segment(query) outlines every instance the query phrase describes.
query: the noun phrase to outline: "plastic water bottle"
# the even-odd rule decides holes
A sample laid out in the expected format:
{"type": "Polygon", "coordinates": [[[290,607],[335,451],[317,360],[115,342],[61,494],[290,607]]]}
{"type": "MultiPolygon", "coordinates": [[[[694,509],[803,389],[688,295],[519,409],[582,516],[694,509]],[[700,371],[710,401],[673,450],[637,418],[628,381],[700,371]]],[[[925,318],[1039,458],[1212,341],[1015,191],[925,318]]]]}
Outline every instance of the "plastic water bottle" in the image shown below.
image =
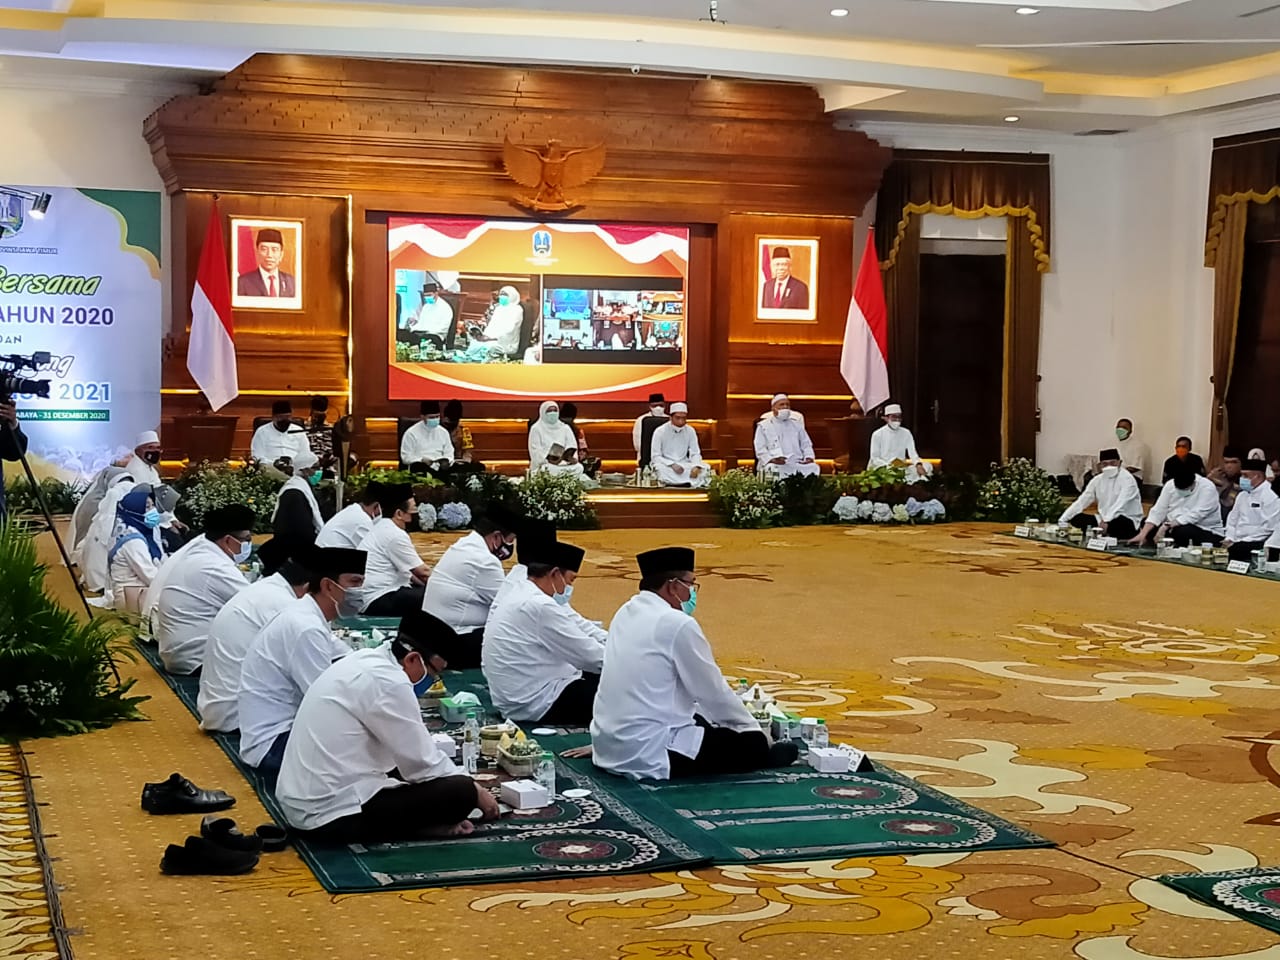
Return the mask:
{"type": "Polygon", "coordinates": [[[815,748],[824,748],[829,746],[829,732],[824,719],[818,719],[816,727],[813,732],[811,747],[815,748]]]}
{"type": "Polygon", "coordinates": [[[556,794],[556,772],[553,754],[548,751],[543,751],[536,772],[535,781],[545,788],[550,798],[554,798],[556,794]]]}
{"type": "Polygon", "coordinates": [[[469,711],[463,729],[462,759],[465,772],[474,775],[478,768],[479,744],[480,735],[478,722],[474,711],[469,711]]]}
{"type": "Polygon", "coordinates": [[[751,698],[751,694],[749,681],[745,678],[738,679],[737,696],[746,704],[751,698]]]}

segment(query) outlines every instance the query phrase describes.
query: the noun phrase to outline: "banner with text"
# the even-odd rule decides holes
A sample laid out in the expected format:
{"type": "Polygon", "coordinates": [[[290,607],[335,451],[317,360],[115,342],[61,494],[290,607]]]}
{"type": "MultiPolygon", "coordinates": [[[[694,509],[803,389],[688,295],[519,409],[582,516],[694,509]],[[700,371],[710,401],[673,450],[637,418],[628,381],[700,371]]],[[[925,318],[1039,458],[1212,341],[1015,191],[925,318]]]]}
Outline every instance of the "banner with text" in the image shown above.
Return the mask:
{"type": "Polygon", "coordinates": [[[160,194],[156,192],[0,185],[0,393],[13,395],[20,423],[29,440],[29,458],[37,475],[87,479],[107,464],[129,454],[139,432],[158,427],[160,408],[161,351],[160,194]],[[47,384],[48,396],[41,396],[45,388],[16,380],[47,384]]]}

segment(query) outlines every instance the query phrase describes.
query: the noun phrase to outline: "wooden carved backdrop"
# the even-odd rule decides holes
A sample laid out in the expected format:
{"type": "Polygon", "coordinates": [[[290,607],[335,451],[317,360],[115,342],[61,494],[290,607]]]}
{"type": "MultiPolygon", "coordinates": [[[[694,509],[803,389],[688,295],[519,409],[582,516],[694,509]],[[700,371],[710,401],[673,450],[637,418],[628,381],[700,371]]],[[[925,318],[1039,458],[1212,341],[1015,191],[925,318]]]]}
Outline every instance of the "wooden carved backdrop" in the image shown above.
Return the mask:
{"type": "MultiPolygon", "coordinates": [[[[386,217],[395,213],[521,216],[511,199],[527,192],[502,171],[504,139],[536,146],[556,137],[568,147],[605,143],[607,154],[601,173],[574,191],[571,219],[686,224],[692,228],[689,398],[700,416],[725,421],[725,437],[747,436],[762,401],[730,395],[769,395],[779,388],[807,394],[848,395],[835,367],[852,278],[851,221],[874,193],[891,154],[861,133],[835,130],[817,93],[807,86],[771,83],[290,56],[257,54],[202,95],[173,99],[147,120],[144,131],[168,191],[173,195],[173,341],[164,376],[167,389],[190,387],[184,366],[190,294],[210,193],[219,191],[224,212],[315,220],[328,226],[308,231],[307,308],[300,316],[236,312],[237,331],[246,331],[240,371],[243,395],[227,409],[242,416],[240,446],[247,446],[249,416],[260,412],[273,392],[338,392],[347,375],[346,315],[349,310],[353,402],[359,417],[389,418],[370,426],[375,454],[388,455],[390,418],[415,413],[415,403],[386,399],[386,217]],[[822,237],[818,322],[806,326],[754,323],[755,264],[746,261],[757,231],[822,237]]],[[[509,417],[526,412],[498,402],[468,404],[468,417],[509,417]]],[[[634,416],[629,404],[580,404],[583,417],[634,416]]],[[[197,398],[169,393],[163,398],[165,419],[194,408],[197,398]]]]}

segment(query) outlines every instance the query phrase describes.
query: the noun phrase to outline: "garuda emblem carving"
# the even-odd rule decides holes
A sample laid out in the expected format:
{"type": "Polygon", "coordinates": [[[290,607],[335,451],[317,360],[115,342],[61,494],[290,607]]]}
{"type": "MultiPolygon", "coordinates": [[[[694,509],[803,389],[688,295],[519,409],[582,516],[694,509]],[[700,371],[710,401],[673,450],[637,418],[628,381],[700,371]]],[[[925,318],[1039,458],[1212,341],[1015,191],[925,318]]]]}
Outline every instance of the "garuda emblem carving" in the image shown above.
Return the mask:
{"type": "Polygon", "coordinates": [[[606,150],[603,143],[579,149],[565,149],[559,140],[549,139],[543,147],[531,147],[514,143],[508,135],[503,144],[503,167],[508,176],[521,185],[536,191],[530,196],[517,196],[513,201],[520,206],[537,212],[565,212],[582,206],[566,197],[565,191],[582,185],[598,175],[604,166],[606,150]]]}

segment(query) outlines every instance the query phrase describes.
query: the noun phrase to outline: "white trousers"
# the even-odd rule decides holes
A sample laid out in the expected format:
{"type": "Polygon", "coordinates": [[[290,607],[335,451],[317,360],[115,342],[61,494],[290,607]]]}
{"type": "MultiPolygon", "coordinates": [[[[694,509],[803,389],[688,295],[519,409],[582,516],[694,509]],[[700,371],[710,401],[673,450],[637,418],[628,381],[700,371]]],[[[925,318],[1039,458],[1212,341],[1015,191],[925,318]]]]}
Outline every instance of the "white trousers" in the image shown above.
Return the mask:
{"type": "Polygon", "coordinates": [[[700,488],[708,486],[713,475],[709,465],[704,462],[685,462],[677,464],[683,469],[683,473],[677,473],[672,466],[654,463],[654,469],[660,484],[667,486],[672,486],[688,484],[695,488],[700,488]],[[701,470],[697,478],[691,476],[692,470],[700,466],[701,470]]]}

